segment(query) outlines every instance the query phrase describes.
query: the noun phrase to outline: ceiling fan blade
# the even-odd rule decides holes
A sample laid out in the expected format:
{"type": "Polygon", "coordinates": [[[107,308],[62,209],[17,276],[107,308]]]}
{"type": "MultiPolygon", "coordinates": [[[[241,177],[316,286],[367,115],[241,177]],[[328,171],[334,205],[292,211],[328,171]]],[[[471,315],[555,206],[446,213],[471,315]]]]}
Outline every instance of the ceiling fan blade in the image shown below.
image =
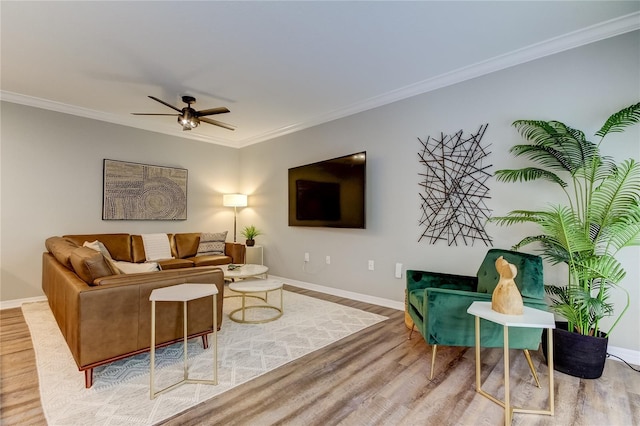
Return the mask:
{"type": "Polygon", "coordinates": [[[168,103],[157,98],[153,96],[148,96],[148,97],[173,109],[179,112],[182,112],[182,110],[168,103]]]}
{"type": "Polygon", "coordinates": [[[181,114],[172,114],[154,113],[130,113],[133,115],[149,115],[166,116],[178,116],[181,114]]]}
{"type": "Polygon", "coordinates": [[[224,107],[216,107],[218,108],[214,108],[198,111],[196,113],[198,117],[199,117],[218,114],[227,113],[231,111],[228,108],[224,107]]]}
{"type": "Polygon", "coordinates": [[[221,127],[231,130],[235,130],[235,126],[230,125],[219,121],[202,117],[199,117],[199,121],[203,122],[221,127]]]}

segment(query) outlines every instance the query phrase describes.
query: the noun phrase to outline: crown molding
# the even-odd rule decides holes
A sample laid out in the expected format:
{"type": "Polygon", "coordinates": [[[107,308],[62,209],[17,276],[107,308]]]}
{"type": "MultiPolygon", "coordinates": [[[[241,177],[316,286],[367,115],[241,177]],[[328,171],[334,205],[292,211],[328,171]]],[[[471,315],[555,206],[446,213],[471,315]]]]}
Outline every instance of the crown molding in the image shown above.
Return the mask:
{"type": "Polygon", "coordinates": [[[295,132],[324,123],[362,112],[425,93],[508,68],[568,50],[640,29],[640,12],[635,12],[624,16],[606,21],[556,37],[467,66],[385,93],[335,110],[311,120],[283,127],[242,141],[242,146],[250,145],[295,132]]]}
{"type": "Polygon", "coordinates": [[[11,92],[0,91],[0,100],[107,122],[164,134],[237,148],[248,146],[372,109],[498,71],[561,52],[640,29],[640,11],[603,22],[559,36],[464,67],[376,96],[331,111],[309,120],[289,125],[235,142],[226,139],[206,136],[195,133],[186,134],[174,126],[143,123],[133,117],[121,116],[11,92]]]}
{"type": "Polygon", "coordinates": [[[134,117],[117,115],[71,105],[59,102],[6,91],[0,91],[0,100],[72,115],[121,125],[182,138],[189,139],[237,148],[237,144],[227,140],[193,133],[187,135],[177,126],[154,123],[144,123],[134,117]]]}

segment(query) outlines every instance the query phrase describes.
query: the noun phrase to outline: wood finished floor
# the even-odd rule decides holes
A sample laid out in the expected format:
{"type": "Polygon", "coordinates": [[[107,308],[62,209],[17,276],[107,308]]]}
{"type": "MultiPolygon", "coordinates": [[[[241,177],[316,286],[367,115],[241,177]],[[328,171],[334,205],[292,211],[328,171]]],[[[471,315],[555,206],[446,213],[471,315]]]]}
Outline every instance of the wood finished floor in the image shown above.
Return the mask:
{"type": "MultiPolygon", "coordinates": [[[[355,301],[286,286],[289,290],[387,316],[388,320],[355,334],[244,384],[165,421],[166,425],[429,425],[499,425],[503,423],[503,408],[475,393],[475,362],[473,348],[439,348],[434,379],[429,381],[431,350],[417,333],[408,341],[403,312],[355,301]]],[[[513,425],[640,425],[640,375],[622,363],[608,360],[602,377],[597,380],[583,380],[555,372],[555,417],[515,413],[513,425]]],[[[28,329],[20,308],[0,311],[0,425],[45,425],[46,421],[40,403],[35,358],[28,329]]],[[[546,366],[541,352],[532,352],[532,358],[541,377],[541,390],[535,387],[524,357],[519,351],[511,351],[512,404],[543,409],[548,405],[546,366]]],[[[482,354],[483,389],[499,398],[503,397],[503,374],[501,349],[483,349],[482,354]]]]}

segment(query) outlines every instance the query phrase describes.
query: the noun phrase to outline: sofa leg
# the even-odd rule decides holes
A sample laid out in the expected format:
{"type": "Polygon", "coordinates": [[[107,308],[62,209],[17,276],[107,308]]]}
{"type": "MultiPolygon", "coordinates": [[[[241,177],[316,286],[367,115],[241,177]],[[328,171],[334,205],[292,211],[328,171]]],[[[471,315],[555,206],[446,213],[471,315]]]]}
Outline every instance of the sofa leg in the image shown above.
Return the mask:
{"type": "Polygon", "coordinates": [[[431,380],[433,379],[435,364],[437,348],[437,345],[433,344],[435,345],[432,345],[432,355],[431,368],[430,375],[429,379],[431,380]]]}
{"type": "Polygon", "coordinates": [[[409,334],[408,340],[411,340],[413,331],[414,331],[415,327],[415,322],[412,326],[412,327],[409,334]]]}
{"type": "Polygon", "coordinates": [[[206,334],[202,335],[202,339],[203,347],[204,349],[208,349],[209,346],[208,341],[208,336],[209,335],[206,334]]]}
{"type": "Polygon", "coordinates": [[[85,378],[85,388],[89,388],[92,386],[93,378],[93,368],[89,368],[89,369],[84,370],[85,378]]]}

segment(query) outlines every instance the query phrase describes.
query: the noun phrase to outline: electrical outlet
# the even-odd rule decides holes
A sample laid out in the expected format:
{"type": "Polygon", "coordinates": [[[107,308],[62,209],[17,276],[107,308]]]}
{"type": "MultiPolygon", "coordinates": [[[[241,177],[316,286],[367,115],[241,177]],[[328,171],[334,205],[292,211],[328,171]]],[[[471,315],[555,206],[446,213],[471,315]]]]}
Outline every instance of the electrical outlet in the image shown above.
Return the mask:
{"type": "Polygon", "coordinates": [[[305,262],[309,262],[310,260],[310,256],[308,252],[305,252],[304,256],[304,260],[305,262]]]}
{"type": "Polygon", "coordinates": [[[329,255],[327,255],[326,258],[326,263],[328,266],[331,262],[331,259],[329,255]]]}
{"type": "Polygon", "coordinates": [[[374,262],[373,260],[369,260],[368,263],[368,270],[373,271],[374,269],[374,262]]]}
{"type": "Polygon", "coordinates": [[[395,268],[395,278],[402,278],[402,263],[396,263],[395,268]]]}

